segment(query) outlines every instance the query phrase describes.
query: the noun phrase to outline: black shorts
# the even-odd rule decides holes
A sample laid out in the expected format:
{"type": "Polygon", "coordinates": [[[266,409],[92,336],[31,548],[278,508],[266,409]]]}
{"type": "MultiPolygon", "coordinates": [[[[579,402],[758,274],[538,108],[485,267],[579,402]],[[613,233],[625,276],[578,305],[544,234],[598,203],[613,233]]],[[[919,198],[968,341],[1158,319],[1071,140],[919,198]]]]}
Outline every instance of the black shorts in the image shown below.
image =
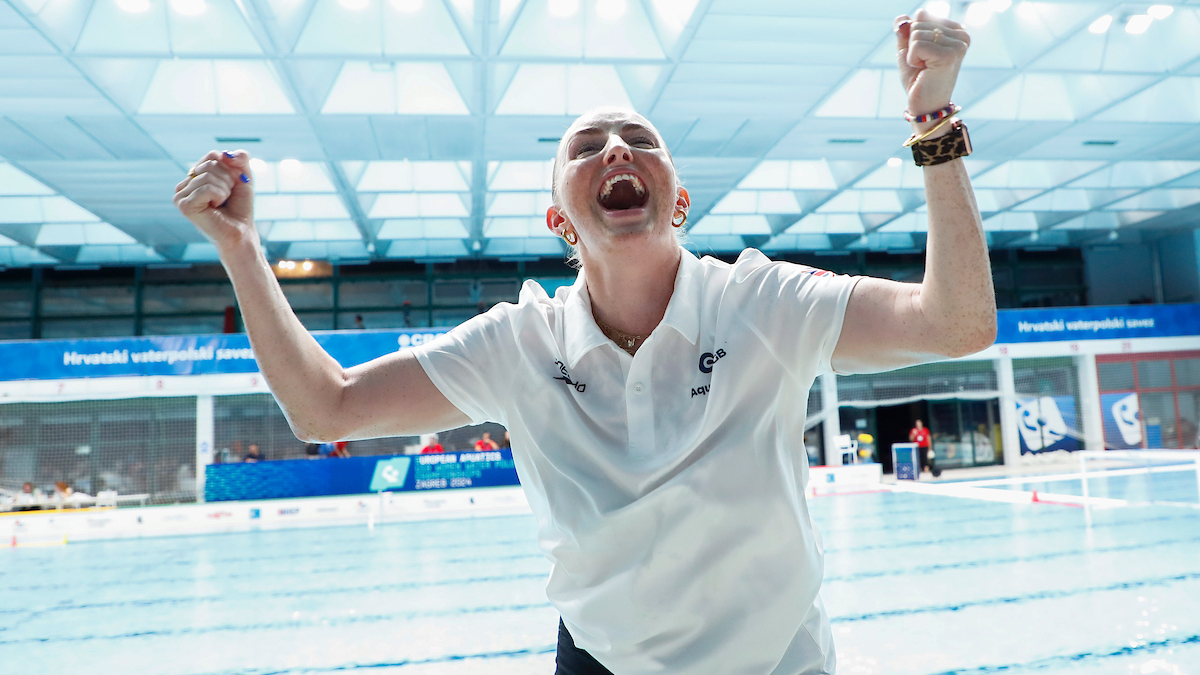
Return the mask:
{"type": "Polygon", "coordinates": [[[575,646],[573,639],[560,618],[556,663],[556,675],[611,675],[613,674],[585,651],[575,646]]]}

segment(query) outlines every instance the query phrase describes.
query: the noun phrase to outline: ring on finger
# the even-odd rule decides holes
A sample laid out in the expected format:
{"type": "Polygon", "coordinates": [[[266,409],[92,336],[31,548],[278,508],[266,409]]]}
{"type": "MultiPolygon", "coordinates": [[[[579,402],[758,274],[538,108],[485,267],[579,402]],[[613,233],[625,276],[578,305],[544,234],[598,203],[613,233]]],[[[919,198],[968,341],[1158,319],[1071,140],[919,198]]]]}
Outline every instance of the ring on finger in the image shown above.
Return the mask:
{"type": "Polygon", "coordinates": [[[193,167],[194,168],[190,169],[187,175],[188,178],[191,179],[195,178],[197,175],[195,168],[193,167]]]}
{"type": "Polygon", "coordinates": [[[933,43],[940,43],[941,36],[943,35],[943,30],[935,28],[933,32],[934,32],[933,43]]]}

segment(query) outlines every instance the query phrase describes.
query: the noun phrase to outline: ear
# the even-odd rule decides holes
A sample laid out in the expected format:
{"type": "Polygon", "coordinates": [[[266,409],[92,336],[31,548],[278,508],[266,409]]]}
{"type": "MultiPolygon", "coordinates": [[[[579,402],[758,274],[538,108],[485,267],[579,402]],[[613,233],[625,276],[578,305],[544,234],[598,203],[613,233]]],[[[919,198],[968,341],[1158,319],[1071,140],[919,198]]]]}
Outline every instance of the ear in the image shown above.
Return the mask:
{"type": "Polygon", "coordinates": [[[676,209],[687,213],[690,208],[690,199],[688,191],[684,187],[680,186],[678,189],[678,194],[676,204],[676,209]]]}
{"type": "Polygon", "coordinates": [[[569,221],[565,214],[557,206],[551,205],[547,211],[547,228],[557,236],[562,236],[570,225],[569,221]]]}

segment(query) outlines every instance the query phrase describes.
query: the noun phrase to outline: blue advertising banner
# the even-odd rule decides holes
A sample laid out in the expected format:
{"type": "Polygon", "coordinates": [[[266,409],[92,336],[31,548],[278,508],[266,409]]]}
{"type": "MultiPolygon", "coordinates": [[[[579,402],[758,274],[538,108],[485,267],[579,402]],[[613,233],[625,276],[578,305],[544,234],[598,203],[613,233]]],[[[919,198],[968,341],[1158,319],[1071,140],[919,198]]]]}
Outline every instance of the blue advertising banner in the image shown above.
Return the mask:
{"type": "Polygon", "coordinates": [[[1145,305],[999,310],[998,315],[998,328],[997,343],[1006,344],[1035,342],[1135,338],[1168,337],[1200,335],[1200,304],[1174,304],[1170,305],[1145,305]]]}
{"type": "Polygon", "coordinates": [[[359,494],[384,491],[414,491],[519,485],[510,448],[491,451],[416,455],[412,456],[373,456],[312,460],[303,459],[231,464],[214,464],[206,467],[205,500],[209,502],[359,494]]]}
{"type": "Polygon", "coordinates": [[[1047,396],[1021,401],[1017,411],[1021,454],[1033,454],[1062,450],[1075,451],[1080,449],[1076,406],[1074,396],[1047,396]]]}
{"type": "MultiPolygon", "coordinates": [[[[1140,408],[1137,393],[1130,391],[1101,394],[1101,407],[1106,448],[1118,449],[1142,448],[1143,430],[1140,417],[1140,408]]],[[[1147,427],[1148,447],[1157,448],[1162,446],[1161,429],[1156,425],[1152,428],[1147,427]],[[1152,438],[1157,434],[1157,439],[1152,438]]]]}
{"type": "MultiPolygon", "coordinates": [[[[155,376],[254,373],[259,371],[247,337],[244,333],[212,335],[164,336],[67,340],[16,341],[0,343],[0,380],[43,380],[122,376],[155,376]]],[[[406,329],[395,330],[320,331],[312,333],[317,341],[344,367],[357,365],[401,349],[422,344],[444,333],[446,329],[406,329]]]]}

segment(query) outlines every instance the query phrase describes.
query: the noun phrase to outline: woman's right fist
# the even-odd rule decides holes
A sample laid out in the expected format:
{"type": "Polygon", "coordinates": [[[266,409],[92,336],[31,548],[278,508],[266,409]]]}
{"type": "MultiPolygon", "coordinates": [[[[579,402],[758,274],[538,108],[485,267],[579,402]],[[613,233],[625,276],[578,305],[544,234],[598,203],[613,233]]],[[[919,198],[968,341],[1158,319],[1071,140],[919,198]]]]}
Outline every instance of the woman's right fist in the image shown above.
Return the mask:
{"type": "Polygon", "coordinates": [[[241,149],[233,152],[209,151],[175,188],[174,203],[184,216],[197,226],[218,247],[218,252],[256,235],[253,220],[253,193],[249,154],[241,149]]]}

